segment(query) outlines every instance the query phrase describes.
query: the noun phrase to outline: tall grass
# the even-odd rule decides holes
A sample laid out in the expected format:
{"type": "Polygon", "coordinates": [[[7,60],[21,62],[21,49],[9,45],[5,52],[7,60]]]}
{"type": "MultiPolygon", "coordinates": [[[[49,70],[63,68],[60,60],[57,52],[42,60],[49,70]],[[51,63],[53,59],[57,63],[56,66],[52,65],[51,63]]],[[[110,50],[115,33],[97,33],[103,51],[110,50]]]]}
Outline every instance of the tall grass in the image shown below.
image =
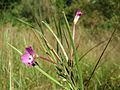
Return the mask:
{"type": "MultiPolygon", "coordinates": [[[[106,52],[104,54],[103,49],[106,45],[112,32],[111,31],[95,30],[86,29],[83,27],[78,23],[78,27],[77,25],[76,30],[75,42],[73,41],[72,36],[72,29],[71,31],[72,26],[70,26],[64,13],[65,20],[64,18],[63,21],[58,21],[58,17],[54,16],[54,19],[52,23],[41,22],[43,18],[41,14],[39,18],[38,13],[35,13],[34,18],[36,18],[36,22],[39,27],[36,26],[35,23],[31,24],[23,21],[22,19],[18,19],[16,26],[11,26],[11,22],[3,25],[0,29],[0,36],[1,34],[0,45],[1,49],[0,50],[0,74],[0,90],[8,90],[6,89],[15,90],[30,90],[28,89],[35,90],[62,90],[64,86],[64,88],[76,90],[78,89],[83,90],[84,88],[88,90],[119,90],[120,88],[120,78],[119,73],[120,75],[119,69],[120,71],[119,61],[120,57],[119,55],[120,49],[119,51],[120,45],[119,47],[120,42],[119,37],[119,32],[118,30],[113,37],[112,35],[112,39],[111,42],[107,48],[106,52]],[[35,49],[36,53],[37,53],[52,60],[58,64],[56,65],[55,65],[49,62],[47,62],[41,59],[40,59],[35,60],[39,63],[40,69],[37,70],[33,67],[28,67],[21,63],[20,56],[17,52],[24,52],[25,47],[29,46],[30,45],[35,49]],[[74,52],[72,63],[68,62],[70,58],[70,48],[71,44],[74,52]],[[52,81],[56,82],[48,76],[46,75],[49,75],[53,77],[58,81],[57,83],[53,83],[52,81]],[[103,52],[102,59],[100,58],[101,52],[103,52]],[[87,81],[88,84],[89,82],[89,86],[85,86],[87,81]],[[101,60],[101,62],[98,61],[98,64],[96,64],[97,60],[101,60]],[[47,76],[48,78],[44,77],[47,76]],[[10,43],[9,45],[7,44],[10,43]],[[39,70],[40,72],[37,71],[39,70]],[[61,87],[58,86],[63,86],[61,87]]],[[[48,5],[48,3],[45,4],[48,5]]]]}
{"type": "MultiPolygon", "coordinates": [[[[1,33],[3,33],[2,36],[2,43],[1,58],[0,63],[1,61],[1,80],[2,80],[1,84],[2,86],[0,87],[1,89],[5,89],[9,88],[10,84],[9,82],[11,81],[12,83],[12,88],[21,89],[40,89],[40,90],[49,88],[50,90],[58,88],[54,84],[43,76],[38,72],[32,68],[24,67],[26,66],[21,63],[19,54],[15,51],[8,47],[6,42],[12,42],[11,44],[17,48],[21,51],[24,52],[25,43],[23,39],[25,39],[26,43],[26,45],[33,45],[34,49],[35,47],[36,52],[43,54],[39,48],[39,42],[35,42],[38,41],[38,40],[30,28],[28,26],[29,30],[25,29],[22,30],[22,28],[26,28],[28,27],[23,27],[19,28],[15,27],[12,27],[11,24],[7,24],[2,28],[1,33]],[[9,60],[11,61],[12,71],[10,77],[10,71],[9,73],[10,68],[9,65],[9,60]],[[31,38],[29,37],[30,35],[31,37],[31,38]],[[10,78],[11,76],[11,80],[10,78]]],[[[95,73],[95,75],[92,79],[89,85],[89,89],[91,89],[91,90],[95,88],[100,89],[104,89],[102,88],[109,89],[117,89],[119,90],[119,50],[119,46],[116,45],[116,48],[114,48],[113,52],[108,51],[107,51],[101,63],[99,65],[95,73]],[[110,53],[108,55],[107,53],[107,52],[110,53]]],[[[80,65],[81,65],[83,71],[83,75],[84,81],[90,76],[93,66],[94,63],[98,56],[102,50],[102,47],[106,44],[104,43],[102,44],[96,48],[93,49],[93,51],[89,52],[88,55],[83,58],[80,65]]],[[[94,39],[92,37],[91,39],[87,37],[88,36],[88,32],[87,35],[85,33],[81,35],[81,41],[80,45],[78,49],[79,57],[83,55],[84,53],[85,52],[92,47],[93,47],[96,42],[98,43],[100,41],[94,41],[94,39]],[[91,40],[92,45],[88,45],[87,42],[87,41],[91,40]],[[84,36],[84,40],[82,39],[84,36]],[[83,47],[87,46],[86,47],[86,48],[83,47]]],[[[36,60],[41,63],[40,66],[47,72],[51,75],[56,77],[56,73],[51,73],[54,71],[56,71],[50,64],[41,60],[36,60]],[[49,67],[50,69],[47,68],[49,67]]],[[[115,46],[113,45],[119,43],[119,41],[112,41],[108,49],[113,49],[111,48],[115,46]]],[[[97,37],[101,37],[104,35],[104,39],[108,38],[109,34],[110,32],[105,32],[106,33],[106,37],[104,34],[101,33],[101,34],[102,35],[97,37]]],[[[119,37],[114,37],[113,40],[117,39],[119,37]]],[[[81,30],[81,32],[85,32],[85,28],[84,31],[81,30]]]]}

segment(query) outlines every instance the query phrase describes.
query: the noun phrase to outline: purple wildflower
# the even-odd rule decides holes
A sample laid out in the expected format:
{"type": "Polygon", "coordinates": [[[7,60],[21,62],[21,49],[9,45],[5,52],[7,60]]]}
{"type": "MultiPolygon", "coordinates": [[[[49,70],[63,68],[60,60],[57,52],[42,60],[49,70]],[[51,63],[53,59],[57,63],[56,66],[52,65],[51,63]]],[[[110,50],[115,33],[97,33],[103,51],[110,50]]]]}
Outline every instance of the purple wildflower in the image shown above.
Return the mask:
{"type": "Polygon", "coordinates": [[[75,17],[74,18],[74,24],[76,24],[78,20],[82,14],[82,13],[79,9],[76,13],[75,17]]]}
{"type": "Polygon", "coordinates": [[[30,55],[34,55],[35,53],[31,46],[30,46],[26,48],[26,53],[29,53],[30,55]]]}
{"type": "Polygon", "coordinates": [[[26,48],[26,53],[21,56],[22,63],[26,64],[28,66],[33,66],[38,62],[35,62],[36,57],[37,58],[40,58],[44,60],[48,61],[54,64],[56,64],[54,61],[50,60],[49,59],[42,56],[39,56],[36,54],[31,46],[30,46],[26,48]]]}
{"type": "Polygon", "coordinates": [[[34,51],[31,46],[30,46],[26,48],[26,53],[21,56],[22,62],[27,65],[30,66],[32,66],[35,62],[35,57],[36,55],[34,51]]]}

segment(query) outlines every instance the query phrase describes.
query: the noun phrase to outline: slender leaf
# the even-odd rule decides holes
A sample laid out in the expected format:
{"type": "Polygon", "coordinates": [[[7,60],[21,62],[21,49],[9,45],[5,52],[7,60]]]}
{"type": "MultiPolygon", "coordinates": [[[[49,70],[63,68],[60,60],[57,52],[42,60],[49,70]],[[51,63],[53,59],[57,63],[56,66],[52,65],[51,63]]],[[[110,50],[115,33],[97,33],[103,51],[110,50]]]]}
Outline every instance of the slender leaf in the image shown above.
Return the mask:
{"type": "Polygon", "coordinates": [[[36,64],[35,68],[48,78],[55,83],[63,88],[67,90],[69,90],[69,89],[65,87],[54,78],[52,77],[44,71],[37,65],[36,64]]]}
{"type": "Polygon", "coordinates": [[[8,43],[8,45],[16,51],[21,55],[22,55],[22,52],[21,52],[16,48],[12,45],[8,43]]]}
{"type": "Polygon", "coordinates": [[[79,64],[79,60],[78,56],[74,43],[72,36],[72,35],[69,24],[66,17],[65,13],[63,12],[66,25],[69,36],[72,46],[74,55],[75,55],[75,62],[77,70],[79,82],[80,86],[79,85],[80,90],[84,90],[83,82],[82,73],[82,72],[81,68],[79,64]]]}
{"type": "Polygon", "coordinates": [[[42,21],[44,24],[53,35],[59,44],[61,48],[66,59],[68,62],[68,57],[63,46],[58,38],[52,30],[48,24],[43,21],[42,21]]]}

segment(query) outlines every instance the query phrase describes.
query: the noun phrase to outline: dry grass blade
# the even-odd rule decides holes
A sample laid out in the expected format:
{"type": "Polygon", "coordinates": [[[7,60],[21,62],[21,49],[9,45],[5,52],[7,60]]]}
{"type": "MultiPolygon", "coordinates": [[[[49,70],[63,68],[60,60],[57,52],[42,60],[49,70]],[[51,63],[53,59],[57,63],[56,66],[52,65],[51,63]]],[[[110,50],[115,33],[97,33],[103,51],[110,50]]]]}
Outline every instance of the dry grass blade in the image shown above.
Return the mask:
{"type": "Polygon", "coordinates": [[[85,56],[91,51],[97,47],[105,42],[106,40],[102,41],[101,42],[97,44],[93,47],[90,49],[79,58],[79,61],[81,61],[84,57],[85,56]]]}
{"type": "Polygon", "coordinates": [[[108,41],[108,42],[103,50],[103,51],[100,56],[92,72],[88,80],[85,85],[88,87],[90,81],[98,65],[101,59],[107,48],[110,43],[110,41],[111,41],[114,34],[117,29],[115,28],[111,35],[111,36],[108,41]]]}

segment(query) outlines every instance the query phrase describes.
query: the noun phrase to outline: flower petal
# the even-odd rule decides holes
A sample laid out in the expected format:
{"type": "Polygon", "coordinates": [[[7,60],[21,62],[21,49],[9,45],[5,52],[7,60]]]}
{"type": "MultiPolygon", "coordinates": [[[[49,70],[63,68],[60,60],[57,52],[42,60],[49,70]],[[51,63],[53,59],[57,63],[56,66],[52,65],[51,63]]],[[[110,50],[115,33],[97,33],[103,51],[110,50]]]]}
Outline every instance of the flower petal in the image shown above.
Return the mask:
{"type": "Polygon", "coordinates": [[[22,62],[27,65],[30,66],[32,66],[33,65],[35,61],[32,55],[31,55],[27,53],[25,55],[24,53],[21,57],[22,62]]]}
{"type": "Polygon", "coordinates": [[[33,56],[35,53],[31,46],[30,46],[26,48],[26,53],[28,53],[33,56]]]}
{"type": "Polygon", "coordinates": [[[76,13],[75,17],[74,18],[74,24],[76,24],[82,14],[82,13],[79,9],[76,13]]]}
{"type": "Polygon", "coordinates": [[[79,9],[76,14],[76,16],[81,16],[82,14],[82,13],[79,9]]]}

